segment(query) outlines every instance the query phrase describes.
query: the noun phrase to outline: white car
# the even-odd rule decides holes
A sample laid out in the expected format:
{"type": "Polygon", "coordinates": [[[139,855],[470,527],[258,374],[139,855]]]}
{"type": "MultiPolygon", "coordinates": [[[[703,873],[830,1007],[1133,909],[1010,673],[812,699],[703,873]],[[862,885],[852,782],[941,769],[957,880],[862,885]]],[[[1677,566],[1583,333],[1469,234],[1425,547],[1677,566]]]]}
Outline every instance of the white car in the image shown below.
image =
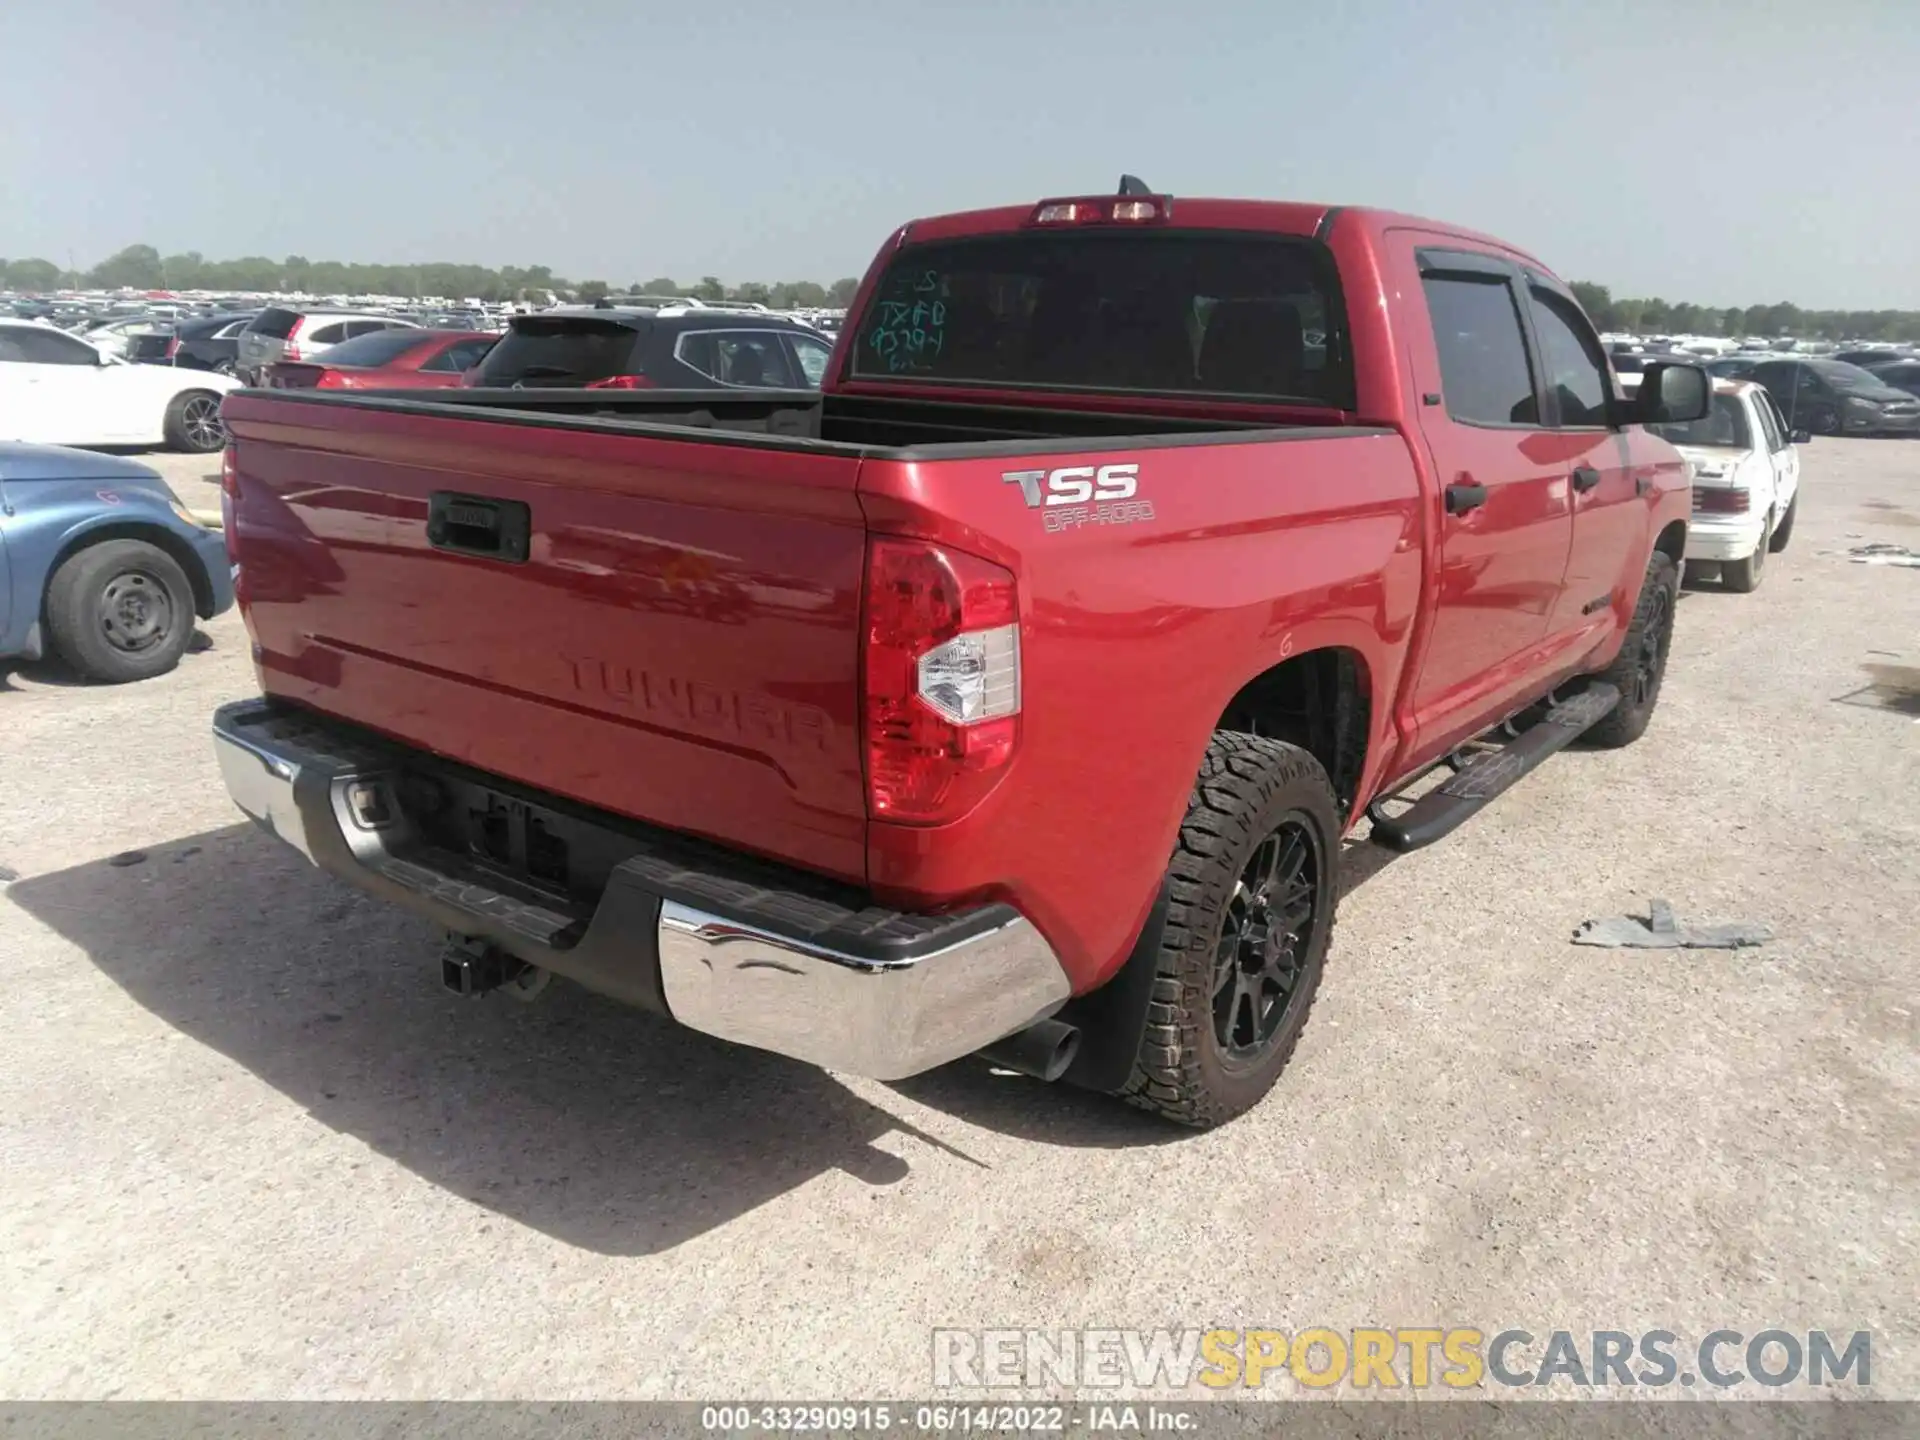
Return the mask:
{"type": "Polygon", "coordinates": [[[219,411],[223,395],[241,386],[233,377],[160,365],[135,365],[56,329],[27,322],[0,321],[0,439],[73,446],[164,444],[172,449],[201,453],[219,450],[227,442],[219,411]]]}
{"type": "Polygon", "coordinates": [[[1800,469],[1796,444],[1809,438],[1805,432],[1790,432],[1766,390],[1754,382],[1722,379],[1714,383],[1710,412],[1698,421],[1650,427],[1677,447],[1692,472],[1693,510],[1685,552],[1686,568],[1716,566],[1723,586],[1745,594],[1758,586],[1767,556],[1786,549],[1794,525],[1800,469]]]}

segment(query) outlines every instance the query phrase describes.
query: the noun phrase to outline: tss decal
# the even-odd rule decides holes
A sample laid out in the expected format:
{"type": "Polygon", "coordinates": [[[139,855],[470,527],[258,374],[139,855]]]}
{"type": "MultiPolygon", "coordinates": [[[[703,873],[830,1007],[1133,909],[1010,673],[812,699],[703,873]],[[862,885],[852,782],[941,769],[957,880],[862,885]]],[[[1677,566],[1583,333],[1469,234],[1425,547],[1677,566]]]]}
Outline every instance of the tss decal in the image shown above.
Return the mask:
{"type": "Polygon", "coordinates": [[[1032,507],[1083,504],[1092,500],[1125,500],[1136,494],[1138,463],[1099,466],[1071,466],[1048,471],[1036,470],[1003,473],[1003,483],[1020,484],[1027,506],[1032,507]]]}
{"type": "Polygon", "coordinates": [[[1133,499],[1138,489],[1138,464],[1132,462],[1099,466],[1071,466],[1050,470],[1033,470],[1002,473],[1003,483],[1018,484],[1027,507],[1043,509],[1044,528],[1049,534],[1089,525],[1120,525],[1155,519],[1152,502],[1133,499]]]}

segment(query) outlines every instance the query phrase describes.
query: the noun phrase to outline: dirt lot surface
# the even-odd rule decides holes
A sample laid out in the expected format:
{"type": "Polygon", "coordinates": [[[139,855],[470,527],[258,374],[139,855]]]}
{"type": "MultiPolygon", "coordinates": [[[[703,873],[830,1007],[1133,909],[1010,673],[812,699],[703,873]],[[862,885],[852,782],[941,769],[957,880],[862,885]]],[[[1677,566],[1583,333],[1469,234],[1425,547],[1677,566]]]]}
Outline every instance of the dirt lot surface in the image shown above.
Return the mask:
{"type": "MultiPolygon", "coordinates": [[[[1920,985],[1920,571],[1850,564],[1846,548],[1873,540],[1920,546],[1920,443],[1820,441],[1809,448],[1798,533],[1752,597],[1702,587],[1684,597],[1667,691],[1649,736],[1628,751],[1562,755],[1445,843],[1389,864],[1357,865],[1316,1014],[1278,1091],[1254,1114],[1216,1133],[1191,1137],[1101,1099],[959,1064],[898,1086],[844,1078],[718,1043],[560,985],[539,1005],[457,1000],[440,990],[429,929],[336,883],[240,820],[221,789],[205,730],[213,706],[253,690],[243,628],[230,614],[174,675],[131,688],[79,688],[48,668],[0,669],[0,863],[19,876],[0,893],[5,1042],[0,1049],[0,1394],[11,1397],[926,1396],[934,1326],[1448,1326],[1645,1330],[1871,1329],[1876,1393],[1920,1397],[1920,985]],[[1775,943],[1738,953],[1606,951],[1567,943],[1581,919],[1642,908],[1658,895],[1687,919],[1766,921],[1775,943]]],[[[206,462],[162,459],[192,504],[218,507],[206,462]]]]}

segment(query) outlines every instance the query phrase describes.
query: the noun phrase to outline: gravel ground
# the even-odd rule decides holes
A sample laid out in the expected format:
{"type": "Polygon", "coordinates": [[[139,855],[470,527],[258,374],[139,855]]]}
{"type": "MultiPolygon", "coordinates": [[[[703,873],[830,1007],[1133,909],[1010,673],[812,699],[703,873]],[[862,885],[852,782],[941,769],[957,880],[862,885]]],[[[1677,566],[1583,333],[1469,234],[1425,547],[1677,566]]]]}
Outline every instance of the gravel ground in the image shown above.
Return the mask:
{"type": "MultiPolygon", "coordinates": [[[[929,1394],[933,1326],[1477,1325],[1485,1329],[1871,1329],[1876,1394],[1920,1397],[1916,964],[1920,959],[1920,572],[1848,563],[1845,548],[1872,539],[1920,546],[1920,444],[1821,441],[1809,448],[1798,533],[1752,597],[1701,588],[1684,597],[1668,687],[1650,735],[1628,751],[1560,756],[1448,842],[1387,865],[1356,866],[1316,1015],[1278,1092],[1239,1124],[1191,1137],[1100,1099],[959,1065],[891,1087],[731,1048],[559,985],[538,1006],[454,1000],[439,989],[428,928],[333,882],[239,820],[220,787],[205,731],[210,709],[253,688],[242,626],[223,616],[176,674],[132,688],[78,688],[46,668],[0,669],[0,864],[20,874],[0,901],[6,1043],[0,1047],[0,1394],[9,1397],[813,1397],[929,1394]],[[1777,941],[1740,953],[1615,952],[1569,946],[1577,921],[1638,908],[1658,894],[1687,919],[1768,921],[1777,941]]],[[[205,460],[161,459],[191,503],[218,507],[205,460]]]]}

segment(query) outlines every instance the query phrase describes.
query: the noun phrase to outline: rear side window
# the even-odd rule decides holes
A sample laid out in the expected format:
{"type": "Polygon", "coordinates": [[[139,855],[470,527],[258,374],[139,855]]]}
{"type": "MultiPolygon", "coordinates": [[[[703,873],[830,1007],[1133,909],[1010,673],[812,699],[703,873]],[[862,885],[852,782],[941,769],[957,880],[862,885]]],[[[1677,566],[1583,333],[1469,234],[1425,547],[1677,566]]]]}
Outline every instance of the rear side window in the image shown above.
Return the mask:
{"type": "Polygon", "coordinates": [[[790,338],[807,387],[817,388],[821,385],[831,357],[831,347],[822,342],[808,337],[796,335],[790,338]]]}
{"type": "Polygon", "coordinates": [[[330,366],[359,367],[374,367],[388,364],[422,343],[427,338],[422,332],[384,329],[345,340],[327,353],[325,363],[330,366]]]}
{"type": "Polygon", "coordinates": [[[248,328],[253,333],[276,339],[287,339],[300,317],[298,312],[278,307],[270,307],[257,316],[248,328]]]}
{"type": "Polygon", "coordinates": [[[675,355],[683,363],[722,384],[766,388],[794,388],[796,383],[778,332],[758,331],[691,331],[676,340],[675,355]]]}
{"type": "Polygon", "coordinates": [[[1345,340],[1346,320],[1331,258],[1316,240],[1200,232],[1080,231],[979,238],[907,247],[889,264],[854,338],[853,377],[1151,394],[1210,394],[1351,408],[1353,387],[1345,340]]]}
{"type": "Polygon", "coordinates": [[[639,373],[636,355],[639,333],[630,325],[582,316],[519,317],[474,373],[477,384],[485,386],[509,386],[520,383],[554,386],[578,386],[617,375],[639,373]]]}
{"type": "Polygon", "coordinates": [[[1511,288],[1503,276],[1432,275],[1422,279],[1441,369],[1444,399],[1449,417],[1469,424],[1534,426],[1539,422],[1527,351],[1511,288]]]}
{"type": "Polygon", "coordinates": [[[1691,422],[1655,425],[1648,428],[1675,445],[1747,449],[1752,447],[1753,439],[1745,405],[1738,395],[1714,394],[1708,415],[1691,422]]]}

